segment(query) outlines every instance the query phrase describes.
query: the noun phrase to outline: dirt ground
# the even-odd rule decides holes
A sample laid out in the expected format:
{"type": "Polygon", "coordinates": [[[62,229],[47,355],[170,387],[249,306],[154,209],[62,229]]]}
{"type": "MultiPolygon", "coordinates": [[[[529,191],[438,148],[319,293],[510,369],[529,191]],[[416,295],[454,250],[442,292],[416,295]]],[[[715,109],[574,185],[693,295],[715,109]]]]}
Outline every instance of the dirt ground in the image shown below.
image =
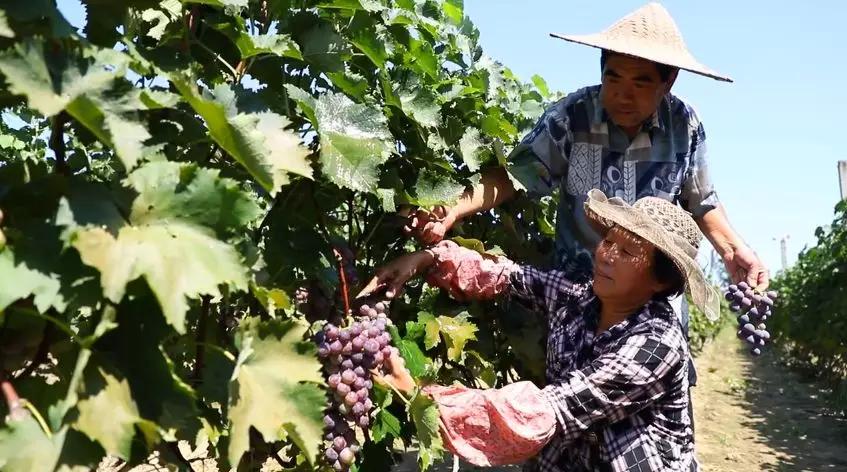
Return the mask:
{"type": "Polygon", "coordinates": [[[847,418],[838,414],[827,405],[826,398],[827,392],[781,364],[776,354],[770,351],[757,358],[750,356],[735,337],[733,329],[726,329],[701,354],[695,361],[699,375],[698,386],[693,389],[697,455],[705,472],[787,471],[847,471],[847,418]]]}

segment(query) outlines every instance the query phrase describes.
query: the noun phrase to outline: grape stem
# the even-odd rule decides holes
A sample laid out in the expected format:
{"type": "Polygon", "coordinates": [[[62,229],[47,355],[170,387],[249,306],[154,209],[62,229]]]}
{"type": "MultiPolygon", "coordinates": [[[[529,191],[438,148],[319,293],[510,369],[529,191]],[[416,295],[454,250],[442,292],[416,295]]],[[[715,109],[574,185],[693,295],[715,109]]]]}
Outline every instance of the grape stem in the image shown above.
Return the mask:
{"type": "Polygon", "coordinates": [[[338,262],[338,270],[341,283],[342,295],[344,304],[345,314],[346,315],[350,313],[350,308],[348,290],[345,273],[344,274],[343,259],[341,254],[337,248],[333,247],[332,250],[338,262]]]}

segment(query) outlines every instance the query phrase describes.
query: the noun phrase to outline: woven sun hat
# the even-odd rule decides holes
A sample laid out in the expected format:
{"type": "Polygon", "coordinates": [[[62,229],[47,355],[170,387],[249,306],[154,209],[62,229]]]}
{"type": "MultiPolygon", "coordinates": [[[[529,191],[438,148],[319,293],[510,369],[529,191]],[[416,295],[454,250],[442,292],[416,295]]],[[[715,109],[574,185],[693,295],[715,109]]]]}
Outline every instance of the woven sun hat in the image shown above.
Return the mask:
{"type": "Polygon", "coordinates": [[[680,32],[668,11],[658,3],[649,3],[624,17],[600,33],[584,35],[565,35],[551,32],[551,36],[569,41],[644,59],[674,67],[722,81],[732,82],[731,78],[720,74],[700,63],[688,50],[680,32]]]}
{"type": "Polygon", "coordinates": [[[631,206],[618,197],[609,198],[600,190],[594,189],[588,192],[588,198],[584,205],[587,215],[600,230],[607,230],[614,226],[619,226],[649,242],[669,257],[679,270],[685,280],[686,289],[695,305],[712,321],[719,319],[720,302],[719,295],[713,286],[708,283],[696,259],[702,234],[690,214],[677,205],[666,200],[656,197],[644,197],[638,200],[631,206]]]}

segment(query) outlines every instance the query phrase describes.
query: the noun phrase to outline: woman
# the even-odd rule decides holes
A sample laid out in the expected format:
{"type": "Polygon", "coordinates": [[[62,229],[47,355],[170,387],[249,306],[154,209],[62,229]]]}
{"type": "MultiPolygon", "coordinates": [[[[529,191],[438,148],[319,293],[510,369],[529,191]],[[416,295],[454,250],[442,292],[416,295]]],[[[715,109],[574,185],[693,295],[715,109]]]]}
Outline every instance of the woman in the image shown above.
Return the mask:
{"type": "MultiPolygon", "coordinates": [[[[456,298],[489,298],[503,293],[531,304],[548,316],[547,385],[541,390],[529,382],[518,382],[499,389],[429,386],[423,390],[437,402],[442,421],[442,435],[449,450],[476,465],[497,465],[531,460],[534,471],[696,471],[688,393],[688,348],[679,322],[667,300],[687,289],[695,304],[712,316],[718,311],[718,295],[708,286],[695,258],[702,235],[688,213],[663,199],[647,197],[630,206],[618,198],[608,200],[600,190],[591,190],[584,208],[604,238],[596,249],[596,265],[590,277],[517,265],[505,258],[490,259],[446,241],[430,249],[403,256],[380,269],[362,294],[384,288],[390,297],[413,275],[428,269],[428,280],[448,290],[456,298]]],[[[400,358],[390,359],[392,374],[377,379],[405,392],[412,392],[416,387],[400,358]]]]}

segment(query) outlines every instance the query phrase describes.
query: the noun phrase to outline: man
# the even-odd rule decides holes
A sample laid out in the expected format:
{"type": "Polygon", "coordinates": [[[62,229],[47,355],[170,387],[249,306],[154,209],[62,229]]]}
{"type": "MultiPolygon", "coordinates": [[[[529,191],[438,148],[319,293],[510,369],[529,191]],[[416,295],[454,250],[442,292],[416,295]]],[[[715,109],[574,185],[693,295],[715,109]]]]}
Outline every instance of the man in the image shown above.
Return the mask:
{"type": "MultiPolygon", "coordinates": [[[[699,227],[724,261],[730,278],[736,282],[745,280],[752,286],[764,289],[768,284],[768,272],[757,256],[733,229],[717,197],[708,173],[704,129],[692,107],[670,93],[680,69],[728,82],[732,81],[697,62],[687,50],[681,35],[669,14],[660,4],[650,3],[623,18],[599,34],[578,36],[552,35],[559,38],[601,49],[601,85],[580,89],[551,106],[533,129],[510,155],[510,166],[530,195],[547,195],[557,186],[561,189],[556,228],[556,267],[574,263],[590,270],[593,249],[601,238],[591,227],[582,209],[589,189],[598,188],[610,196],[618,196],[630,204],[643,196],[656,196],[679,204],[692,213],[699,227]]],[[[411,217],[407,230],[425,244],[438,242],[454,224],[465,217],[497,206],[516,195],[516,191],[504,169],[498,168],[484,174],[479,185],[465,193],[456,205],[449,208],[437,207],[431,212],[420,210],[411,217]]]]}

